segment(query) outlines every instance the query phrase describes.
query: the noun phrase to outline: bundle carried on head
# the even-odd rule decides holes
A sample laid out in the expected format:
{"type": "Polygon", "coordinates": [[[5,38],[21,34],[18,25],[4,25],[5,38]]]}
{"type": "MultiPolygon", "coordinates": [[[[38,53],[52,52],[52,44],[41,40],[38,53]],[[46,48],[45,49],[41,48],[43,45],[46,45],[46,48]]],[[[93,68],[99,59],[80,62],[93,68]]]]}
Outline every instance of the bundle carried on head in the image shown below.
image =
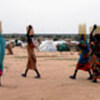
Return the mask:
{"type": "Polygon", "coordinates": [[[79,27],[79,35],[81,36],[81,40],[86,40],[86,24],[80,24],[79,27]]]}
{"type": "Polygon", "coordinates": [[[86,35],[86,24],[80,24],[79,27],[79,35],[83,35],[81,34],[86,35]]]}
{"type": "Polygon", "coordinates": [[[27,28],[27,34],[31,36],[34,35],[34,31],[32,25],[28,25],[27,28]]]}
{"type": "Polygon", "coordinates": [[[93,35],[95,36],[95,35],[99,34],[100,36],[100,26],[96,26],[98,27],[96,28],[93,35]]]}
{"type": "Polygon", "coordinates": [[[100,26],[97,26],[96,30],[94,32],[94,36],[97,41],[100,41],[100,26]]]}
{"type": "Polygon", "coordinates": [[[2,32],[2,22],[0,20],[0,35],[2,32]]]}
{"type": "Polygon", "coordinates": [[[91,39],[91,36],[90,39],[93,40],[95,41],[98,40],[100,41],[100,26],[95,24],[94,26],[90,27],[90,32],[94,35],[91,35],[93,39],[91,39]]]}
{"type": "Polygon", "coordinates": [[[100,26],[95,24],[95,25],[90,27],[90,32],[93,31],[93,36],[97,35],[95,34],[100,34],[100,26]]]}

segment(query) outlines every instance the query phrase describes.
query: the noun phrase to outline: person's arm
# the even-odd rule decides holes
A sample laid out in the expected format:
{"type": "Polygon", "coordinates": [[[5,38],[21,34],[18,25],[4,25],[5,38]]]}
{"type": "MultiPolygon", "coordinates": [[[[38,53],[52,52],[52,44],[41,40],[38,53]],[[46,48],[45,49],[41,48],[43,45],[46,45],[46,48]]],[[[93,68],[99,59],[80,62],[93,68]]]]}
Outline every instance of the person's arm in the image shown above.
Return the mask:
{"type": "Polygon", "coordinates": [[[94,39],[93,34],[95,30],[97,27],[97,25],[94,25],[92,30],[90,34],[90,44],[93,40],[94,42],[94,39]]]}

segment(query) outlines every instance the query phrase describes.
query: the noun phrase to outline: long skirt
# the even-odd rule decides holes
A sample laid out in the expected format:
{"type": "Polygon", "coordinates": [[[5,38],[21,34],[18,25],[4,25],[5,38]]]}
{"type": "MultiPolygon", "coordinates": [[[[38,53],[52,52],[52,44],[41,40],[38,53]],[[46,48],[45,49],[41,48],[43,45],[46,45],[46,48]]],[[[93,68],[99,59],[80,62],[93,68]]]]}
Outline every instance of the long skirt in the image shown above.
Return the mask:
{"type": "Polygon", "coordinates": [[[89,64],[89,62],[83,64],[79,63],[77,64],[76,67],[77,70],[89,71],[91,68],[89,64]]]}
{"type": "Polygon", "coordinates": [[[100,79],[100,58],[96,58],[95,65],[94,63],[93,70],[93,79],[100,79]]]}
{"type": "Polygon", "coordinates": [[[3,61],[0,61],[0,76],[2,76],[3,70],[3,61]]]}
{"type": "Polygon", "coordinates": [[[90,65],[93,72],[93,67],[96,61],[96,57],[95,54],[91,56],[90,65]]]}
{"type": "Polygon", "coordinates": [[[79,70],[89,71],[91,69],[90,64],[90,59],[88,53],[84,54],[82,53],[80,56],[79,60],[76,66],[76,69],[79,70]]]}
{"type": "Polygon", "coordinates": [[[29,45],[27,45],[28,57],[27,67],[28,69],[32,69],[35,70],[36,68],[36,61],[37,63],[36,58],[34,51],[34,48],[29,45]]]}

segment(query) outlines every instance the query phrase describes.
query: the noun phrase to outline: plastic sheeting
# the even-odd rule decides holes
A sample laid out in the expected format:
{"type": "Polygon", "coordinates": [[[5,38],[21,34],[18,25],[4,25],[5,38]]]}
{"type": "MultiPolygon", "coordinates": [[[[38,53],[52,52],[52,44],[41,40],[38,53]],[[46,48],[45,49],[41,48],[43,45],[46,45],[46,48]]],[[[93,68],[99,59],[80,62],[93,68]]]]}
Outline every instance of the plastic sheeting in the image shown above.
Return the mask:
{"type": "Polygon", "coordinates": [[[39,49],[40,51],[53,52],[57,51],[56,45],[54,44],[53,40],[44,40],[46,41],[42,41],[41,46],[40,44],[39,49]]]}

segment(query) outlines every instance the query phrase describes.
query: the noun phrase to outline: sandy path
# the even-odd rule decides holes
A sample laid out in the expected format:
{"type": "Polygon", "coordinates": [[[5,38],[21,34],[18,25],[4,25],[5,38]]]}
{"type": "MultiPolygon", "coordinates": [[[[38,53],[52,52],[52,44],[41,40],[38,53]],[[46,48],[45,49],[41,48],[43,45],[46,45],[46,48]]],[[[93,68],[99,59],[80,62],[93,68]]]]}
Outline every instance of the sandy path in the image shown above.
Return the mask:
{"type": "Polygon", "coordinates": [[[96,84],[90,82],[85,79],[88,77],[88,73],[80,71],[78,74],[77,80],[71,80],[69,79],[69,75],[71,75],[73,73],[75,64],[76,64],[78,57],[78,55],[71,55],[68,53],[63,53],[61,54],[57,52],[58,53],[40,53],[38,52],[36,53],[38,62],[38,68],[40,71],[42,75],[42,78],[40,79],[34,79],[35,73],[34,71],[30,70],[27,78],[22,78],[20,74],[24,72],[27,60],[27,54],[25,49],[17,48],[15,48],[14,51],[15,54],[13,56],[9,55],[10,56],[6,55],[4,63],[4,67],[5,65],[3,80],[2,78],[3,85],[0,89],[0,100],[100,100],[100,83],[96,84]]]}

